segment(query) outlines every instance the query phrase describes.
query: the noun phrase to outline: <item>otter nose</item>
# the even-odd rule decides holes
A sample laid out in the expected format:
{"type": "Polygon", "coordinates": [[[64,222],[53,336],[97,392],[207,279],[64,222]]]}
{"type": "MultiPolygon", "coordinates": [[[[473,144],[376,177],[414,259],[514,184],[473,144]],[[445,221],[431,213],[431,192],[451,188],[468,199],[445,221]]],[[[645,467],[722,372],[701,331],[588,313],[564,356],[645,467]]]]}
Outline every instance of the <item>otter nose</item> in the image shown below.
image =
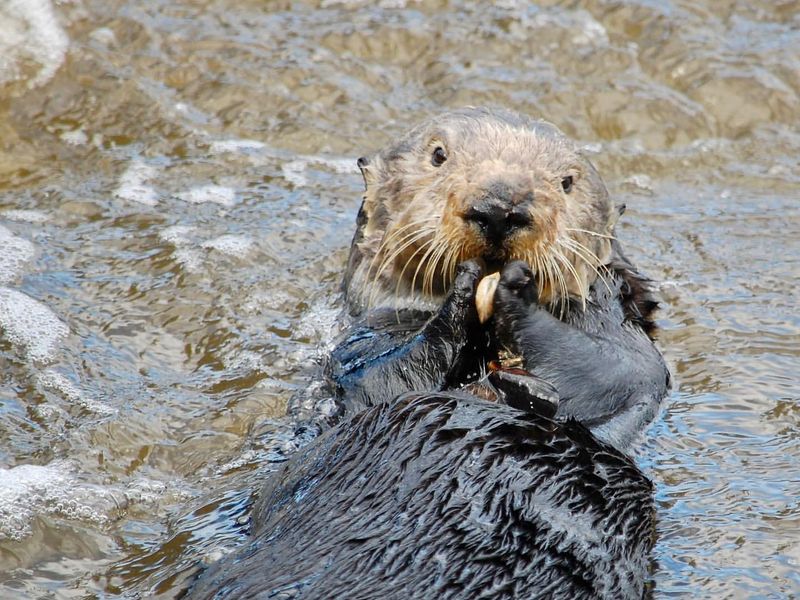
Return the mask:
{"type": "Polygon", "coordinates": [[[483,199],[468,210],[464,216],[466,220],[476,223],[480,228],[484,236],[492,241],[499,241],[507,237],[515,231],[530,225],[532,221],[527,208],[527,201],[517,205],[507,197],[492,195],[483,199]]]}

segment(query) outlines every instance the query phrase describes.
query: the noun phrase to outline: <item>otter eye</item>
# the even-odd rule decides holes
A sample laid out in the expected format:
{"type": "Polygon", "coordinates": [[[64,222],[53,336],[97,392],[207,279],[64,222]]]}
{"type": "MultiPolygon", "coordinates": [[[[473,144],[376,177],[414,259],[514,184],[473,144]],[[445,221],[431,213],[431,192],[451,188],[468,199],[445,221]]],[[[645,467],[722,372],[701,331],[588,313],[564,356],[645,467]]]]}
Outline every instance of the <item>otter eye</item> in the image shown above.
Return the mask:
{"type": "Polygon", "coordinates": [[[573,185],[573,176],[566,176],[561,181],[562,188],[567,195],[571,192],[573,185]]]}
{"type": "Polygon", "coordinates": [[[447,156],[443,148],[437,146],[434,150],[431,157],[431,162],[433,166],[438,167],[442,165],[447,159],[447,156]]]}

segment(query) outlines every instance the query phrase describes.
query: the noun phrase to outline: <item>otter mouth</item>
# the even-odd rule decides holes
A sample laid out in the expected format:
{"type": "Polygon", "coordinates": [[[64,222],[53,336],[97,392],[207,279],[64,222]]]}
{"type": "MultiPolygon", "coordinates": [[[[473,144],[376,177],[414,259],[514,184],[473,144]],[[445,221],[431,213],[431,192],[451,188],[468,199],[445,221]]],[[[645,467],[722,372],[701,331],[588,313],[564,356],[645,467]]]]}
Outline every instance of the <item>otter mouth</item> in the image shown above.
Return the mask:
{"type": "Polygon", "coordinates": [[[482,266],[484,274],[490,274],[498,272],[511,260],[506,256],[499,256],[495,254],[491,255],[484,255],[476,259],[477,261],[482,266]]]}

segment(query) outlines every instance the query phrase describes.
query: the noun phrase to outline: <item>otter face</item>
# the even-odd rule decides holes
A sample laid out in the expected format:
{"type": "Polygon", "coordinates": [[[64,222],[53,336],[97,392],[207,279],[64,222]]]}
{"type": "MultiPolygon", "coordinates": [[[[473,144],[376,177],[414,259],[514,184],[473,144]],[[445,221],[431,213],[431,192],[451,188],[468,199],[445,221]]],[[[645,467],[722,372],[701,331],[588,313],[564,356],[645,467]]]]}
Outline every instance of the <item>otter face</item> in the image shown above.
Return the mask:
{"type": "Polygon", "coordinates": [[[594,168],[574,144],[553,125],[506,111],[470,108],[444,113],[422,124],[373,157],[359,160],[366,187],[356,235],[353,241],[345,283],[347,299],[355,313],[375,305],[399,306],[439,302],[453,281],[457,263],[476,258],[492,273],[514,259],[528,262],[537,277],[540,301],[555,305],[572,298],[584,301],[591,285],[609,259],[613,228],[619,213],[613,209],[606,188],[594,168]]]}

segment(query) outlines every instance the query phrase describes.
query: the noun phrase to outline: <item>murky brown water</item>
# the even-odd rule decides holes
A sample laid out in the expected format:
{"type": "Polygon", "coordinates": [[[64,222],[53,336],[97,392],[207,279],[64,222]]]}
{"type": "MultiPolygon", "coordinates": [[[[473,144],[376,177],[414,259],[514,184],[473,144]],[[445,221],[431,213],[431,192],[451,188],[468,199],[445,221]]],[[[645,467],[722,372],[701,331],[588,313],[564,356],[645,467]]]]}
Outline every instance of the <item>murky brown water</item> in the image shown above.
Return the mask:
{"type": "Polygon", "coordinates": [[[361,191],[354,160],[439,108],[489,103],[544,116],[589,146],[615,197],[630,207],[618,234],[643,269],[664,282],[660,343],[676,374],[676,390],[638,452],[638,460],[657,483],[659,519],[654,596],[790,598],[800,594],[800,293],[800,1],[711,1],[598,0],[528,3],[360,1],[154,0],[0,0],[0,597],[109,597],[153,593],[173,598],[196,568],[241,540],[251,490],[297,444],[286,406],[293,393],[314,384],[315,365],[335,325],[336,293],[361,191]]]}

